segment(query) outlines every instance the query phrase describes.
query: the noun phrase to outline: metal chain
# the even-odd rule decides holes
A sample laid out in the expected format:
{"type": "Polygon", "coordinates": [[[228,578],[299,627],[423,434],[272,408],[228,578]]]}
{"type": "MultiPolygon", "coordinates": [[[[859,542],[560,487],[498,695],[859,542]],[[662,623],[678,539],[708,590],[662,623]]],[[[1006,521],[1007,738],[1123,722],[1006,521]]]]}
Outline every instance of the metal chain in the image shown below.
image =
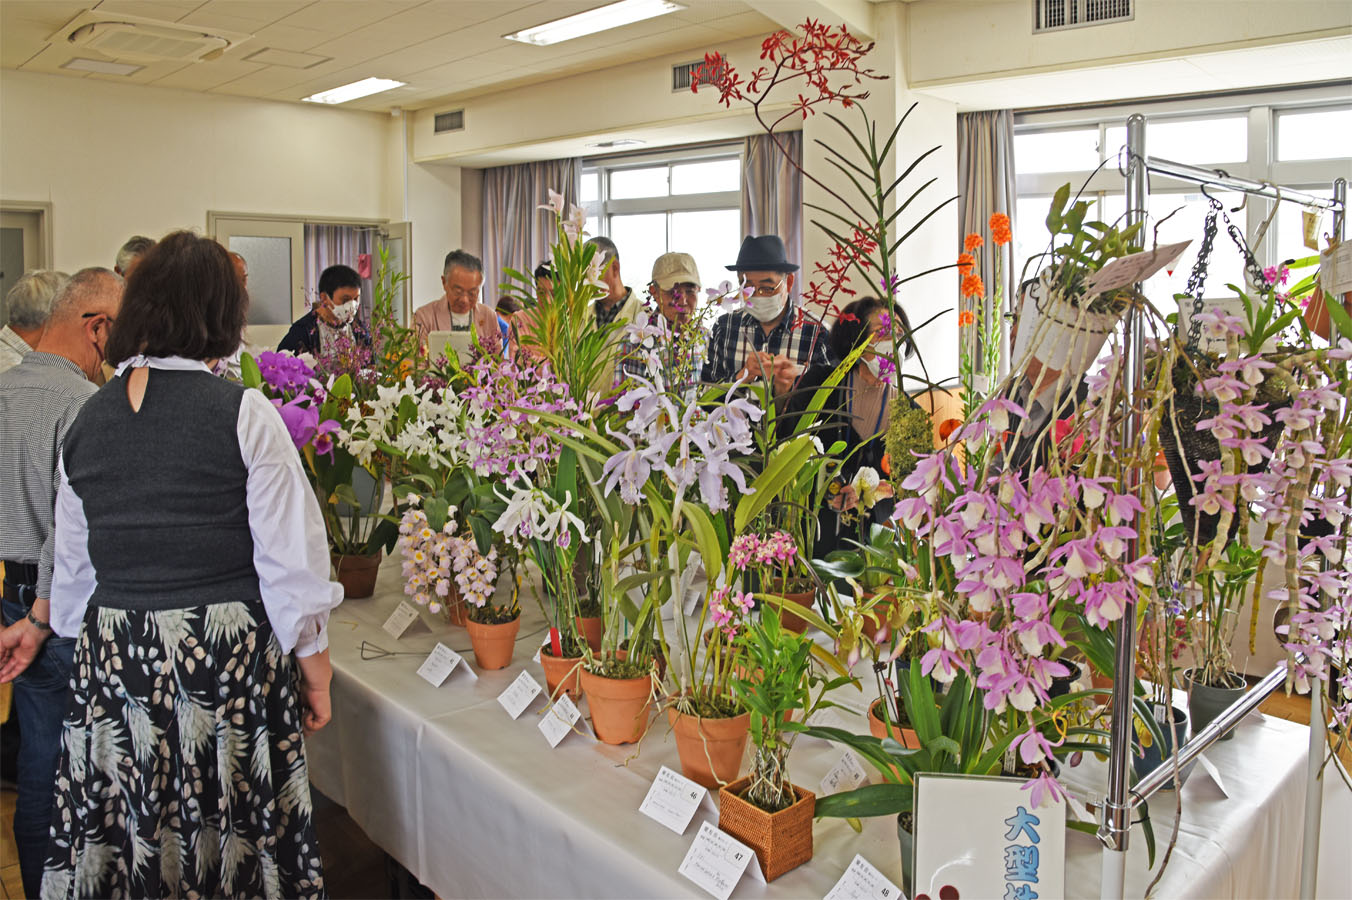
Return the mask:
{"type": "Polygon", "coordinates": [[[1223,211],[1221,214],[1225,221],[1229,235],[1239,250],[1244,260],[1244,267],[1251,285],[1260,289],[1267,284],[1261,267],[1251,252],[1242,233],[1231,221],[1223,211]]]}
{"type": "Polygon", "coordinates": [[[1214,198],[1208,196],[1210,204],[1204,223],[1204,234],[1197,257],[1185,287],[1185,294],[1192,299],[1192,307],[1187,336],[1187,347],[1196,348],[1200,345],[1202,324],[1199,315],[1204,311],[1203,294],[1206,277],[1216,235],[1218,230],[1217,217],[1223,210],[1222,204],[1214,198]]]}

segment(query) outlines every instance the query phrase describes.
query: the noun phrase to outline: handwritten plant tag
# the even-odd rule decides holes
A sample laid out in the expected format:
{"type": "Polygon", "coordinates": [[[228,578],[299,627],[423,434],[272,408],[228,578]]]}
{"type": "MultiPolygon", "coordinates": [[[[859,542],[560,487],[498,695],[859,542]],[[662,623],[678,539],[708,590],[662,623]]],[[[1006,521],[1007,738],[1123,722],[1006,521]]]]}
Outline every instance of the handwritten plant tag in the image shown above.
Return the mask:
{"type": "Polygon", "coordinates": [[[846,790],[852,790],[867,781],[867,773],[858,757],[853,751],[847,750],[821,781],[820,785],[821,793],[825,795],[833,794],[846,790]]]}
{"type": "Polygon", "coordinates": [[[678,834],[683,834],[696,811],[704,804],[711,812],[717,813],[707,790],[701,785],[683,776],[666,766],[662,765],[638,811],[678,834]]]}
{"type": "Polygon", "coordinates": [[[528,672],[523,670],[507,689],[502,692],[497,698],[499,703],[513,720],[517,719],[521,714],[544,689],[528,672]]]}
{"type": "MultiPolygon", "coordinates": [[[[440,687],[464,659],[460,654],[439,642],[417,671],[418,675],[435,687],[440,687]]],[[[463,669],[473,680],[477,680],[477,676],[469,666],[465,665],[463,669]]]]}
{"type": "Polygon", "coordinates": [[[1190,244],[1189,240],[1127,255],[1111,261],[1085,279],[1084,288],[1086,298],[1148,280],[1155,273],[1173,264],[1190,244]]]}
{"type": "Polygon", "coordinates": [[[572,731],[573,727],[580,717],[581,713],[568,695],[563,692],[543,716],[538,726],[542,734],[544,734],[551,748],[556,748],[565,736],[572,731]]]}
{"type": "Polygon", "coordinates": [[[754,853],[748,846],[704,821],[678,870],[679,873],[719,900],[726,900],[750,865],[755,877],[763,883],[764,879],[754,853]]]}
{"type": "Polygon", "coordinates": [[[402,637],[415,622],[425,626],[420,617],[417,608],[406,601],[401,601],[382,626],[383,630],[393,638],[398,639],[402,637]]]}
{"type": "Polygon", "coordinates": [[[856,854],[849,866],[824,900],[897,900],[904,897],[900,888],[889,880],[875,867],[861,856],[856,854]]]}

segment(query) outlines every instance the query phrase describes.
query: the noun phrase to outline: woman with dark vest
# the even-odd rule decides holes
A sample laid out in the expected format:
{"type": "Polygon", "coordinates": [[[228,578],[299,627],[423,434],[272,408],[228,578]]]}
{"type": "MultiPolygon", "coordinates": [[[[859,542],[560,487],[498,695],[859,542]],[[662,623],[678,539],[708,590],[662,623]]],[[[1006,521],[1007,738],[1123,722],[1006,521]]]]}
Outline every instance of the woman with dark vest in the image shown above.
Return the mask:
{"type": "Polygon", "coordinates": [[[118,374],[89,400],[69,431],[60,459],[51,619],[55,633],[77,638],[43,897],[318,896],[325,894],[302,739],[329,719],[327,618],[343,591],[328,579],[329,559],[320,512],[280,414],[262,394],[211,375],[209,363],[237,349],[248,297],[224,248],[212,241],[183,231],[164,238],[142,258],[127,288],[106,352],[118,374]]]}
{"type": "MultiPolygon", "coordinates": [[[[898,328],[884,331],[886,308],[881,300],[866,296],[843,307],[829,333],[828,345],[833,358],[844,360],[865,341],[868,347],[825,399],[813,430],[825,448],[842,441],[844,462],[832,478],[838,486],[851,484],[861,468],[870,468],[884,478],[885,437],[895,402],[915,406],[910,396],[896,387],[897,375],[885,373],[883,361],[891,359],[891,331],[909,332],[909,323],[903,320],[898,328]]],[[[813,554],[817,559],[836,549],[854,549],[849,541],[866,541],[871,523],[885,523],[894,505],[886,498],[862,515],[834,508],[840,494],[829,496],[818,517],[819,530],[813,554]]],[[[815,365],[808,367],[789,399],[781,423],[781,433],[787,435],[836,366],[815,365]]],[[[908,357],[914,353],[913,345],[908,341],[904,354],[908,357]]]]}

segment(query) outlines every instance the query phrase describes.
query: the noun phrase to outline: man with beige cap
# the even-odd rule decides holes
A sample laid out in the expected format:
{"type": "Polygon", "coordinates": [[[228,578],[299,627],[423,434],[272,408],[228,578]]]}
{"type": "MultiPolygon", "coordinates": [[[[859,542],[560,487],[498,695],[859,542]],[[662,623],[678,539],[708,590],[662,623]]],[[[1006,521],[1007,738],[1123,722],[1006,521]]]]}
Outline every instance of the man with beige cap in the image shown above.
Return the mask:
{"type": "Polygon", "coordinates": [[[661,256],[654,262],[648,295],[656,306],[656,312],[650,306],[646,315],[640,315],[636,324],[627,330],[621,365],[622,375],[650,378],[653,369],[661,373],[668,389],[679,390],[699,380],[701,362],[700,353],[708,338],[696,315],[701,282],[695,260],[687,253],[671,252],[661,256]]]}

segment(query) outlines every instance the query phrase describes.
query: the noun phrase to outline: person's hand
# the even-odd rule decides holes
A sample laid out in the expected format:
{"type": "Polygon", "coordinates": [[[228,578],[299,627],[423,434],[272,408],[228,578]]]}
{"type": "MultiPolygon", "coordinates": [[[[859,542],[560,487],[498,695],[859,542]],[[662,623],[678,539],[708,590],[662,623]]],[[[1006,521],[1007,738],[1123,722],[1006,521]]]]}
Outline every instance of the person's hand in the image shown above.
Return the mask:
{"type": "Polygon", "coordinates": [[[744,367],[744,371],[749,378],[756,379],[764,377],[772,377],[775,357],[767,351],[752,352],[747,358],[744,367]]]}
{"type": "Polygon", "coordinates": [[[786,393],[791,390],[803,368],[784,356],[776,356],[773,361],[773,375],[774,393],[778,395],[786,393]]]}
{"type": "Polygon", "coordinates": [[[300,688],[302,711],[302,725],[304,733],[307,737],[324,727],[331,719],[330,685],[332,674],[328,651],[297,659],[301,676],[300,688]]]}
{"type": "Polygon", "coordinates": [[[33,661],[50,632],[40,629],[24,618],[5,628],[0,634],[0,684],[9,682],[26,670],[33,661]]]}

